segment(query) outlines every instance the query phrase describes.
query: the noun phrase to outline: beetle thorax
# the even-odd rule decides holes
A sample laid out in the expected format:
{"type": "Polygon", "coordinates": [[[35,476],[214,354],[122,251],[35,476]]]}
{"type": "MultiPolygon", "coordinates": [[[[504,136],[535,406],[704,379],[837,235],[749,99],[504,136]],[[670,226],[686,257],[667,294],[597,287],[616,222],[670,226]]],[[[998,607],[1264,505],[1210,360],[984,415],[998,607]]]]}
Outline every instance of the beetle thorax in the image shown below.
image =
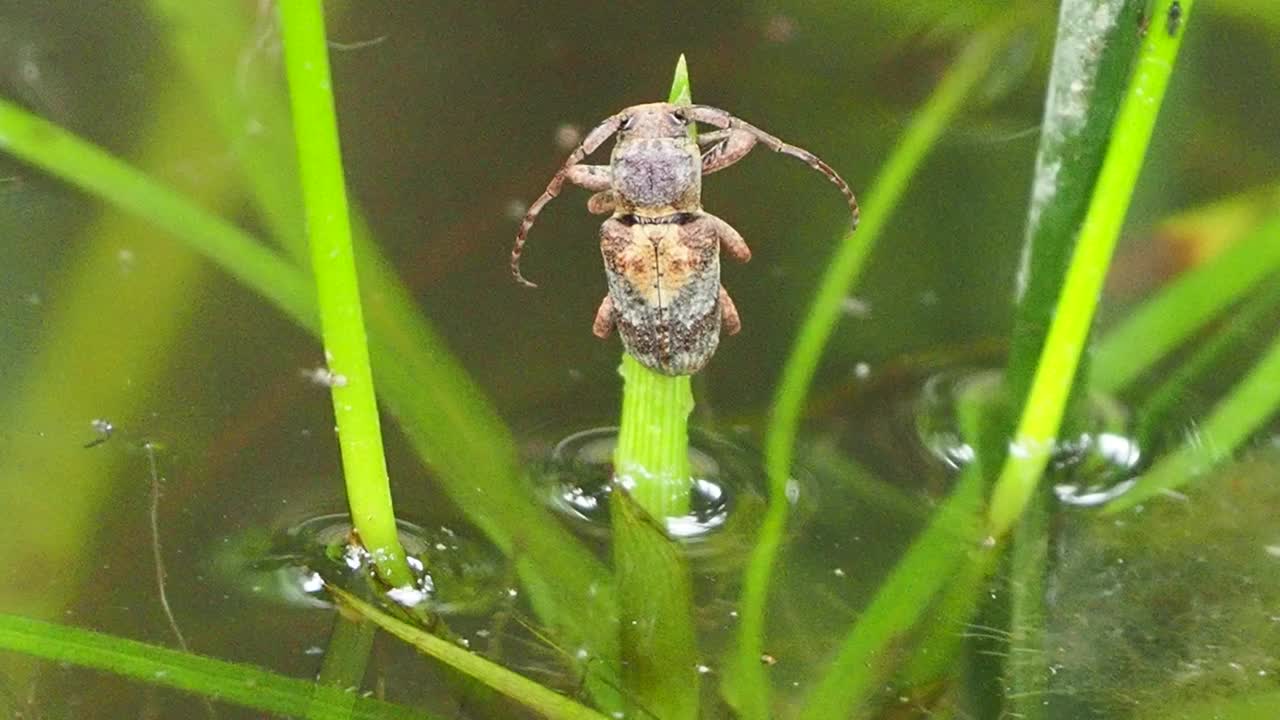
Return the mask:
{"type": "Polygon", "coordinates": [[[686,138],[636,138],[622,140],[615,146],[612,157],[613,188],[619,199],[619,210],[645,215],[695,211],[700,207],[701,158],[695,143],[686,138]]]}

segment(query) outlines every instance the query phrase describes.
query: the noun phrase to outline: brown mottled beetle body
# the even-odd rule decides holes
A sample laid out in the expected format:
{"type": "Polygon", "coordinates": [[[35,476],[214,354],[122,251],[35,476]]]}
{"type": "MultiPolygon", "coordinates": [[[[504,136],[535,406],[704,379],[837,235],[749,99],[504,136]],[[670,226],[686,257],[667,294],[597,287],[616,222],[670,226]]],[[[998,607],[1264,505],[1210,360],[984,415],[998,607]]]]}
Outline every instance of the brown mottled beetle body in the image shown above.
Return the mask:
{"type": "Polygon", "coordinates": [[[701,177],[735,163],[759,141],[776,151],[798,157],[826,175],[845,194],[857,226],[857,203],[845,182],[821,160],[713,107],[653,103],[626,108],[591,131],[525,215],[512,254],[512,271],[518,281],[532,286],[519,272],[519,260],[528,231],[543,206],[558,194],[566,180],[596,192],[587,203],[590,212],[612,215],[601,227],[601,248],[609,289],[598,310],[592,330],[604,339],[616,325],[628,352],[648,368],[667,375],[691,375],[704,367],[716,350],[722,326],[732,335],[741,328],[737,311],[720,282],[720,248],[739,261],[749,261],[751,253],[741,235],[724,221],[702,210],[700,198],[701,177]],[[615,133],[619,135],[608,166],[583,165],[579,162],[615,133]],[[692,122],[702,122],[720,129],[693,140],[688,130],[692,122]]]}

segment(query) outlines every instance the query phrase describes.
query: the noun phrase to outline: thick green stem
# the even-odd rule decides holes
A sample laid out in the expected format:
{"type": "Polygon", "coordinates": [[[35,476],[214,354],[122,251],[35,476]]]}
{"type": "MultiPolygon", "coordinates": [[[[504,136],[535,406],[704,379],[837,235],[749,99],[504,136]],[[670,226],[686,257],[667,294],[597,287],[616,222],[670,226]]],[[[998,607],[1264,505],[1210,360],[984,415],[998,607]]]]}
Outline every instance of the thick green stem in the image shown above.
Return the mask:
{"type": "Polygon", "coordinates": [[[349,216],[328,61],[322,2],[318,0],[281,0],[279,7],[299,166],[325,354],[352,520],[382,579],[392,586],[410,586],[416,581],[399,540],[390,491],[352,247],[349,216]]]}
{"type": "MultiPolygon", "coordinates": [[[[1149,33],[1141,48],[1130,87],[1124,99],[1064,283],[1057,310],[1047,336],[1024,409],[992,497],[990,515],[990,534],[998,539],[1012,526],[1033,494],[1052,453],[1118,235],[1131,198],[1187,22],[1196,2],[1185,0],[1182,5],[1182,27],[1171,36],[1161,28],[1149,33]]],[[[1159,18],[1169,10],[1169,2],[1159,2],[1156,9],[1159,18]]]]}
{"type": "Polygon", "coordinates": [[[689,376],[664,376],[646,368],[629,355],[624,355],[619,371],[624,380],[622,419],[614,459],[616,479],[627,489],[635,502],[656,519],[686,514],[689,508],[691,471],[689,466],[687,420],[694,405],[689,376]]]}

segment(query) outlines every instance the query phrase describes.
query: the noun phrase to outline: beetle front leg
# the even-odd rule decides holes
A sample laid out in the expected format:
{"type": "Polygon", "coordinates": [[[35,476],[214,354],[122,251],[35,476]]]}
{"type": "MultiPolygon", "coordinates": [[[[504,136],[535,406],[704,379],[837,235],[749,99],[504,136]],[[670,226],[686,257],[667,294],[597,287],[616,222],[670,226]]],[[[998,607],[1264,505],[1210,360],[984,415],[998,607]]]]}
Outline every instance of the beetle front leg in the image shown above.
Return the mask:
{"type": "Polygon", "coordinates": [[[725,289],[722,284],[719,290],[719,298],[722,321],[722,327],[727,334],[732,336],[738,333],[741,328],[741,320],[736,306],[725,289]]]}
{"type": "Polygon", "coordinates": [[[596,165],[576,164],[566,170],[566,179],[570,182],[593,192],[599,192],[609,189],[612,185],[612,172],[610,167],[606,165],[596,165]]]}
{"type": "Polygon", "coordinates": [[[593,324],[593,334],[599,338],[606,339],[611,333],[615,323],[613,302],[611,296],[606,295],[599,306],[593,324]]]}
{"type": "Polygon", "coordinates": [[[589,212],[596,215],[611,214],[616,209],[617,199],[614,191],[610,189],[597,192],[588,199],[587,206],[589,212]]]}

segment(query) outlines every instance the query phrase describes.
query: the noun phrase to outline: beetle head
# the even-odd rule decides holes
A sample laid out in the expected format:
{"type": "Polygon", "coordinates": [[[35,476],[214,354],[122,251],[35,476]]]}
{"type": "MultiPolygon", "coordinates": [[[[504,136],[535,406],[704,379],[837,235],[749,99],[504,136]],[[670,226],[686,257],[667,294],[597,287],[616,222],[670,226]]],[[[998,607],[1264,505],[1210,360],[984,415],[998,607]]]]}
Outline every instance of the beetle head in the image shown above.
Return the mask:
{"type": "Polygon", "coordinates": [[[622,113],[623,117],[618,128],[619,139],[631,139],[664,138],[677,139],[687,137],[689,121],[683,114],[680,106],[665,102],[638,105],[627,108],[622,113]]]}

